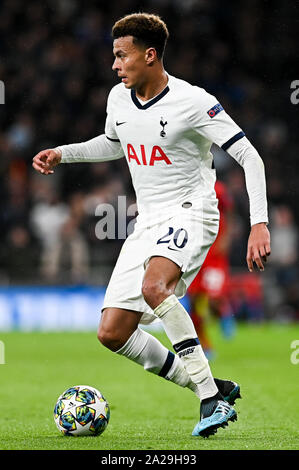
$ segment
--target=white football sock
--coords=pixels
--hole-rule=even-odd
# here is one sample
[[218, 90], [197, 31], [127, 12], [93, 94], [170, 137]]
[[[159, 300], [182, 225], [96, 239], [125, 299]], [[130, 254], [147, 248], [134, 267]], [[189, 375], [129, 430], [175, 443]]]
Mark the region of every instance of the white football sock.
[[116, 351], [118, 354], [122, 355], [135, 362], [143, 366], [145, 370], [151, 372], [175, 383], [183, 387], [188, 387], [197, 394], [197, 387], [191, 380], [180, 358], [159, 342], [156, 338], [145, 331], [137, 328], [122, 348]]
[[165, 331], [179, 357], [181, 358], [191, 379], [198, 387], [199, 395], [201, 400], [214, 396], [219, 391], [215, 383], [206, 357], [199, 342], [193, 323], [188, 313], [181, 304], [174, 294], [166, 298], [159, 306], [155, 308], [154, 313], [162, 320]]

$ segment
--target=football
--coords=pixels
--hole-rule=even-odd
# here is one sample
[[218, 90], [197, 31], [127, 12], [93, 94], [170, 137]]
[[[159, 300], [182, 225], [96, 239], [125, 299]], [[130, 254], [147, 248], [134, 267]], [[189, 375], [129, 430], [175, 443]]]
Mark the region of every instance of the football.
[[110, 408], [108, 403], [100, 391], [93, 387], [82, 385], [78, 385], [69, 388], [61, 394], [58, 398], [54, 408], [54, 420], [59, 431], [66, 435], [89, 436], [97, 436], [103, 433], [108, 424], [110, 416]]

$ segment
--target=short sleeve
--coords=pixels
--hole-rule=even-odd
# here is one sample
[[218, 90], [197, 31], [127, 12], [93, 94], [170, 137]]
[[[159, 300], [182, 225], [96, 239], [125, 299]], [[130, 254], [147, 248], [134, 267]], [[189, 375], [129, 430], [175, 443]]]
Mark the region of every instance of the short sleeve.
[[223, 107], [214, 96], [208, 93], [204, 89], [197, 87], [193, 87], [194, 91], [193, 93], [192, 106], [190, 112], [189, 119], [194, 130], [212, 142], [216, 144], [224, 150], [226, 150], [235, 142], [245, 136], [245, 134], [242, 130], [225, 111]]

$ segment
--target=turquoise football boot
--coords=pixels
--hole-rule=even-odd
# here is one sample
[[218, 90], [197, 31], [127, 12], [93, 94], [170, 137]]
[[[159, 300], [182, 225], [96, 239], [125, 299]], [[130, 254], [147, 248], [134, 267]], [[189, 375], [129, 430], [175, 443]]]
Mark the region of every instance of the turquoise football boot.
[[221, 400], [217, 400], [214, 408], [210, 416], [205, 417], [200, 420], [193, 429], [192, 436], [200, 436], [206, 438], [216, 433], [219, 427], [225, 428], [224, 427], [228, 426], [229, 421], [237, 421], [237, 413], [228, 402]]

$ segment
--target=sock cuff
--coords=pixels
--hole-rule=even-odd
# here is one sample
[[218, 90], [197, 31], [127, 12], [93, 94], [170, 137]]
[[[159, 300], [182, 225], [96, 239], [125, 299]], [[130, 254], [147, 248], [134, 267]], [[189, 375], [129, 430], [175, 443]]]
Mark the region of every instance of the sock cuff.
[[173, 345], [173, 347], [176, 353], [179, 353], [184, 350], [188, 348], [192, 348], [192, 347], [200, 345], [200, 342], [198, 338], [189, 338], [191, 339], [187, 339]]
[[177, 304], [179, 301], [175, 294], [172, 294], [168, 297], [160, 304], [154, 309], [154, 313], [160, 318], [162, 318], [173, 306], [177, 305]]

